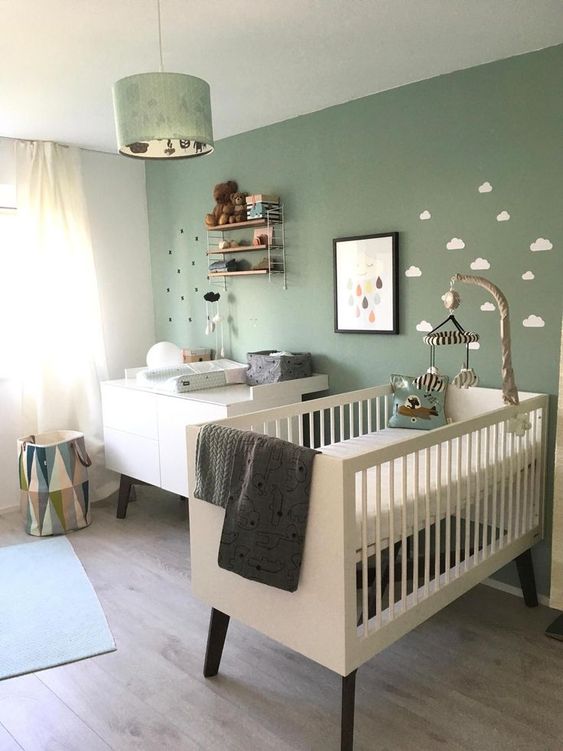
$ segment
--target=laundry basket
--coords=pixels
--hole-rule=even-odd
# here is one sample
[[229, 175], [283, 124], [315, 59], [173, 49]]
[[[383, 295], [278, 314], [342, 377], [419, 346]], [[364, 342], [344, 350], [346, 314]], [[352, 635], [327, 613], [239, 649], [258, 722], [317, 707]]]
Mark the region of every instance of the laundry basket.
[[86, 451], [83, 434], [77, 431], [61, 430], [32, 435], [18, 440], [19, 470], [22, 512], [27, 533], [36, 536], [57, 535], [86, 527], [90, 524], [90, 512], [88, 478], [88, 471], [91, 461]]

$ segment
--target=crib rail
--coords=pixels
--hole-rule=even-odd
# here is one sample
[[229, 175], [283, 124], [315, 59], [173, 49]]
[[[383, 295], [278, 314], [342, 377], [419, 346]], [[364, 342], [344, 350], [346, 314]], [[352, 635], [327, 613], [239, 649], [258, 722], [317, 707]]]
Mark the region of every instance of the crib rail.
[[[508, 555], [525, 538], [531, 544], [541, 537], [547, 418], [547, 396], [535, 396], [517, 407], [505, 407], [473, 419], [422, 434], [409, 441], [407, 454], [403, 442], [344, 460], [345, 496], [353, 498], [346, 521], [348, 545], [355, 535], [356, 560], [351, 562], [350, 585], [357, 589], [357, 602], [349, 601], [348, 624], [359, 644], [359, 653], [365, 654], [367, 646], [392, 624], [403, 619], [408, 623], [410, 610], [429, 600], [470, 572], [491, 562], [490, 573], [503, 564], [498, 558]], [[522, 411], [528, 415], [531, 426], [522, 436], [511, 432], [510, 419]], [[428, 616], [436, 610], [428, 606]]]
[[386, 426], [390, 412], [392, 391], [388, 384], [374, 387], [253, 413], [235, 418], [228, 418], [227, 422], [229, 426], [252, 430], [259, 433], [275, 436], [303, 446], [314, 448], [322, 448], [335, 443], [381, 430]]

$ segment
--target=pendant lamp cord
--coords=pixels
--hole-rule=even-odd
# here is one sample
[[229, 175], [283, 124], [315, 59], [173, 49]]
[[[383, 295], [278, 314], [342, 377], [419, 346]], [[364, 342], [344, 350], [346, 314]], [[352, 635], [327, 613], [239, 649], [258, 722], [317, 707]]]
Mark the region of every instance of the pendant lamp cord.
[[158, 28], [159, 51], [160, 63], [160, 72], [163, 73], [163, 64], [162, 41], [161, 16], [160, 0], [157, 0], [157, 6]]

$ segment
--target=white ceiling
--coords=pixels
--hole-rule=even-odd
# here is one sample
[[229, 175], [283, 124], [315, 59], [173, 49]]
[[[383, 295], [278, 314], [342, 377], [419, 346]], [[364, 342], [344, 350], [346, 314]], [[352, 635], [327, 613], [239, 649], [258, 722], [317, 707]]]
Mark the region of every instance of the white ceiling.
[[[211, 84], [215, 139], [221, 138], [421, 79], [542, 48], [563, 42], [563, 1], [552, 0], [162, 0], [164, 69], [189, 73], [205, 78]], [[0, 136], [54, 140], [106, 151], [115, 151], [111, 83], [123, 76], [157, 69], [156, 0], [0, 0]]]

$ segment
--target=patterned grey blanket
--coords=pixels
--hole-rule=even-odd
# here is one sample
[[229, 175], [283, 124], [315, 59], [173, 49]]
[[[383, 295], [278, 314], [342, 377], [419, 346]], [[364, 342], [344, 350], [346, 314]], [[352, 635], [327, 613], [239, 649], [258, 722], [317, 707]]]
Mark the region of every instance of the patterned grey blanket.
[[226, 509], [218, 557], [218, 566], [250, 579], [291, 592], [297, 590], [306, 529], [313, 462], [316, 451], [275, 438], [210, 424], [201, 429], [198, 439], [196, 465], [196, 497]]

